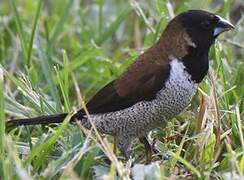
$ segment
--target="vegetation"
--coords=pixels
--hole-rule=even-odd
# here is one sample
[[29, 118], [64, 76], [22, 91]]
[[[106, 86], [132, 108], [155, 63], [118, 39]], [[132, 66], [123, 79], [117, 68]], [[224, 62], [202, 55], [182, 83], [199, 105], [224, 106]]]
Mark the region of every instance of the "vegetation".
[[[243, 122], [244, 62], [244, 26], [243, 5], [242, 1], [226, 0], [217, 4], [210, 0], [185, 0], [179, 1], [157, 0], [148, 1], [102, 0], [60, 0], [44, 1], [11, 0], [0, 2], [0, 155], [0, 179], [86, 179], [100, 177], [111, 179], [118, 177], [125, 179], [131, 178], [131, 173], [135, 179], [143, 175], [143, 167], [145, 179], [181, 179], [187, 177], [193, 179], [225, 179], [240, 178], [244, 176], [244, 138], [243, 134], [244, 126]], [[112, 150], [114, 138], [85, 130], [78, 125], [68, 123], [70, 116], [60, 125], [21, 127], [12, 129], [6, 126], [5, 122], [11, 118], [33, 117], [45, 114], [52, 114], [62, 112], [70, 112], [81, 107], [97, 90], [120, 74], [141, 52], [149, 47], [157, 40], [168, 21], [175, 15], [188, 9], [207, 9], [233, 21], [237, 25], [234, 31], [222, 35], [211, 50], [210, 57], [211, 68], [209, 76], [205, 78], [191, 104], [186, 110], [174, 119], [165, 123], [150, 134], [150, 139], [157, 151], [153, 156], [154, 163], [147, 166], [137, 165], [145, 162], [143, 146], [137, 142], [133, 148], [136, 165], [132, 168], [123, 162], [120, 153], [114, 154]]]

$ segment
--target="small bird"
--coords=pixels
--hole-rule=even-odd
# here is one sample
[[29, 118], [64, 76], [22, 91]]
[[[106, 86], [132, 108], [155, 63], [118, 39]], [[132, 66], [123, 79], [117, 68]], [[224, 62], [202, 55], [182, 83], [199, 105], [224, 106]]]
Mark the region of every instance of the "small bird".
[[[151, 146], [147, 140], [147, 136], [149, 132], [159, 126], [160, 123], [169, 120], [179, 114], [190, 103], [191, 99], [196, 92], [199, 84], [208, 72], [209, 64], [209, 60], [208, 55], [210, 47], [218, 36], [223, 32], [235, 28], [231, 23], [217, 15], [203, 10], [189, 10], [178, 15], [170, 21], [159, 39], [154, 45], [139, 56], [128, 68], [124, 73], [101, 89], [95, 95], [86, 105], [89, 115], [90, 121], [83, 108], [81, 109], [72, 116], [71, 121], [79, 121], [85, 128], [90, 129], [91, 125], [90, 120], [93, 122], [99, 132], [111, 135], [116, 138], [118, 148], [122, 152], [126, 159], [130, 159], [130, 149], [135, 139], [138, 138], [145, 145], [147, 161], [151, 162]], [[9, 120], [7, 124], [16, 126], [23, 125], [46, 124], [62, 122], [68, 113], [54, 115], [49, 115], [33, 118]]]

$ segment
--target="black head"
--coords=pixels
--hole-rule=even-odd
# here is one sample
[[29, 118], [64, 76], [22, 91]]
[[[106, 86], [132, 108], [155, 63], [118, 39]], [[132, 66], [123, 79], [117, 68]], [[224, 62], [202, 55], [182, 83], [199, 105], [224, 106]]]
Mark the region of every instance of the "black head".
[[189, 35], [194, 43], [195, 43], [197, 47], [201, 48], [208, 49], [214, 41], [218, 36], [220, 34], [225, 31], [227, 31], [234, 28], [234, 26], [226, 20], [217, 15], [214, 14], [206, 11], [200, 10], [191, 10], [187, 11], [180, 14], [174, 19], [176, 19], [181, 23], [183, 27]]

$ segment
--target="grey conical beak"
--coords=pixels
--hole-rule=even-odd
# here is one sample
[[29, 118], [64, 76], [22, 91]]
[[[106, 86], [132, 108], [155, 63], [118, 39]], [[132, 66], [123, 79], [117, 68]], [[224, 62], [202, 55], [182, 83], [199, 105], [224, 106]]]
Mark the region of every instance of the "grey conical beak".
[[234, 25], [233, 25], [225, 19], [217, 15], [215, 16], [219, 19], [217, 23], [215, 28], [214, 29], [214, 36], [216, 36], [216, 37], [220, 34], [225, 31], [230, 31], [228, 30], [234, 29]]

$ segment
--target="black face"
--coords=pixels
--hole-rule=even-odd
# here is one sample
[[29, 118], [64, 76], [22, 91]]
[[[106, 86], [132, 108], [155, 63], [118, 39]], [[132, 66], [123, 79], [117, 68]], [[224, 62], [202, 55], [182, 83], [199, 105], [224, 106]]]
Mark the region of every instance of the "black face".
[[208, 57], [209, 47], [213, 44], [214, 40], [218, 37], [218, 35], [225, 31], [231, 30], [234, 26], [226, 20], [215, 14], [200, 10], [191, 10], [180, 14], [174, 19], [179, 22], [180, 22], [184, 29], [190, 37], [195, 46], [191, 46], [188, 50], [188, 54], [182, 58], [182, 60], [189, 74], [191, 74], [191, 77], [195, 82], [200, 83], [207, 73], [209, 65], [208, 64]]
[[208, 49], [214, 41], [219, 34], [225, 31], [229, 30], [233, 28], [233, 25], [229, 23], [229, 22], [217, 15], [210, 13], [206, 11], [198, 10], [192, 10], [185, 12], [177, 16], [180, 20], [180, 21], [190, 36], [192, 40], [196, 45], [198, 47]]

